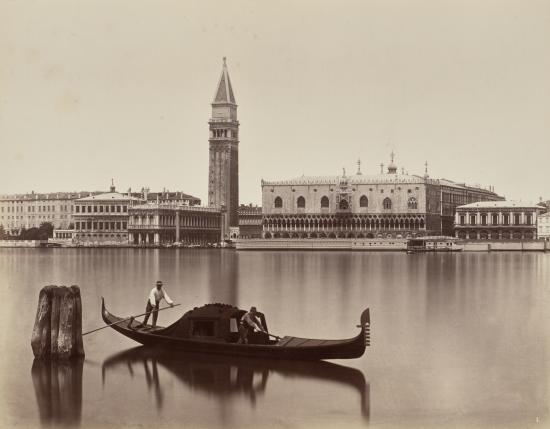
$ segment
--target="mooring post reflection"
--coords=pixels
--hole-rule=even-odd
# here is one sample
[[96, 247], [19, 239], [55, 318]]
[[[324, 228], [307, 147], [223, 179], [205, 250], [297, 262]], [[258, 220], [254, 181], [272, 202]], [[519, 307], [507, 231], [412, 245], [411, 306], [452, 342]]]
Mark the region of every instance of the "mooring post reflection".
[[113, 355], [104, 361], [102, 367], [103, 386], [107, 385], [109, 372], [118, 372], [127, 367], [130, 377], [135, 378], [138, 367], [143, 366], [147, 386], [149, 390], [153, 387], [157, 408], [160, 412], [163, 405], [163, 387], [159, 377], [159, 368], [163, 368], [173, 375], [193, 392], [203, 392], [221, 399], [226, 399], [232, 396], [245, 396], [251, 407], [255, 407], [258, 399], [267, 392], [270, 376], [274, 374], [300, 381], [313, 380], [353, 387], [359, 394], [361, 415], [368, 421], [370, 416], [370, 387], [360, 370], [322, 361], [313, 362], [301, 361], [290, 362], [286, 361], [248, 358], [229, 358], [220, 356], [178, 352], [142, 347], [138, 347]]
[[42, 426], [53, 426], [57, 425], [70, 426], [78, 426], [81, 420], [82, 404], [82, 394], [83, 358], [64, 361], [54, 361], [35, 359], [32, 366], [31, 373]]

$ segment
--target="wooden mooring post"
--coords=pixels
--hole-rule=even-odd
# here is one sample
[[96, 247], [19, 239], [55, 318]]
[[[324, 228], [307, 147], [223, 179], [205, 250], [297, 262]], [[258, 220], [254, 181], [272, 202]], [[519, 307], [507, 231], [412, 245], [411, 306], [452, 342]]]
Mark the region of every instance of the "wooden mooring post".
[[84, 356], [84, 351], [82, 337], [82, 306], [79, 286], [74, 285], [69, 287], [52, 285], [43, 287], [40, 292], [37, 312], [31, 340], [31, 345], [35, 358], [44, 359], [57, 359], [62, 360]]

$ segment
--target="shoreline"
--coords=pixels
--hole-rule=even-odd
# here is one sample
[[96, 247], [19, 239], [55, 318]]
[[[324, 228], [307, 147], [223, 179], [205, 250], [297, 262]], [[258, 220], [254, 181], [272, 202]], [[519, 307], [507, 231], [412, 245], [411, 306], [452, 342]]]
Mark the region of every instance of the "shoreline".
[[168, 250], [185, 249], [224, 249], [248, 251], [259, 250], [275, 250], [279, 251], [292, 250], [301, 250], [312, 251], [325, 250], [332, 251], [336, 250], [360, 252], [378, 251], [393, 252], [423, 253], [444, 252], [487, 252], [502, 251], [531, 252], [535, 251], [542, 252], [550, 251], [550, 241], [544, 240], [455, 240], [453, 247], [444, 247], [408, 250], [406, 239], [276, 239], [241, 239], [230, 245], [222, 247], [192, 245], [188, 247], [184, 246], [171, 246], [153, 245], [141, 246], [125, 244], [113, 245], [90, 245], [58, 244], [35, 240], [31, 241], [19, 240], [0, 240], [0, 248], [29, 248], [42, 249], [46, 248], [65, 249], [96, 249], [100, 248], [113, 249], [164, 249]]

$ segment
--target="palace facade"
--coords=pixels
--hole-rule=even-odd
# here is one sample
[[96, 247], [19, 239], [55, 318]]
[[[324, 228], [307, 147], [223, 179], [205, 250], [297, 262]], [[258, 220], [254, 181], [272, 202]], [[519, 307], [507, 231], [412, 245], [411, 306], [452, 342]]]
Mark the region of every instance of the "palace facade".
[[123, 245], [128, 243], [128, 231], [127, 231], [129, 207], [142, 202], [139, 198], [133, 197], [129, 195], [116, 192], [115, 187], [111, 185], [110, 192], [86, 197], [76, 200], [73, 214], [74, 226], [73, 240], [74, 244], [86, 246], [109, 245]]
[[426, 171], [424, 176], [399, 173], [392, 159], [386, 173], [374, 174], [362, 174], [359, 161], [357, 173], [349, 176], [344, 173], [340, 176], [308, 177], [304, 176], [289, 180], [273, 181], [262, 181], [263, 238], [408, 238], [429, 235], [453, 235], [453, 225], [455, 209], [459, 205], [475, 201], [504, 199], [491, 190], [457, 183], [444, 179], [430, 179]]
[[537, 239], [537, 224], [540, 213], [545, 209], [538, 205], [528, 203], [508, 201], [486, 201], [468, 204], [457, 207], [455, 218], [455, 235], [459, 238], [476, 240], [480, 239], [503, 240]]
[[186, 245], [194, 244], [198, 245], [217, 244], [223, 240], [225, 220], [225, 213], [213, 207], [191, 206], [169, 203], [148, 203], [129, 207], [128, 236], [129, 245], [146, 246], [155, 246], [172, 244], [176, 243]]
[[133, 193], [130, 188], [126, 193], [117, 193], [113, 182], [108, 193], [97, 194], [78, 199], [74, 203], [74, 212], [72, 216], [74, 224], [74, 231], [72, 235], [72, 240], [74, 244], [86, 246], [109, 245], [125, 245], [132, 244], [134, 237], [129, 235], [128, 229], [131, 207], [146, 204], [154, 201], [158, 204], [181, 205], [192, 206], [200, 203], [200, 199], [181, 192], [171, 192], [165, 189], [161, 192], [150, 192], [148, 188], [142, 188], [140, 192]]

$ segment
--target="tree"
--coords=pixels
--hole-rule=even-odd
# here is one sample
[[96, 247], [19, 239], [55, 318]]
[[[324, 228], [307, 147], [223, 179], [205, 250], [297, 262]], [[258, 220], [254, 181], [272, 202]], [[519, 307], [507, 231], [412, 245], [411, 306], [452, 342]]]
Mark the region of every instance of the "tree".
[[19, 235], [19, 239], [24, 240], [38, 240], [39, 231], [37, 227], [33, 227], [29, 229], [22, 228], [22, 229]]
[[53, 237], [53, 233], [54, 227], [50, 222], [44, 222], [42, 223], [41, 223], [38, 229], [38, 239], [41, 240], [46, 240], [49, 238]]

